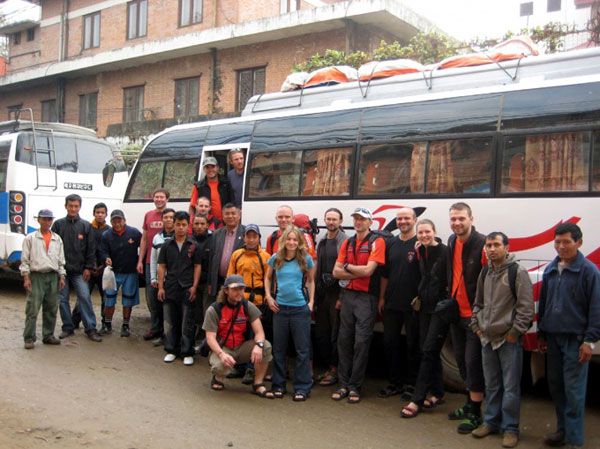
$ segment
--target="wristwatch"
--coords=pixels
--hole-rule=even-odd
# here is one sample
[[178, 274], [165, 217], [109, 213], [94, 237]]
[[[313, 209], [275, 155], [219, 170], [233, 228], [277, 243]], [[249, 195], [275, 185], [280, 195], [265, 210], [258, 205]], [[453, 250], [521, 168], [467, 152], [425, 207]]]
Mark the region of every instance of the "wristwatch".
[[595, 343], [593, 342], [584, 341], [583, 343], [590, 346], [590, 349], [593, 350], [595, 349]]
[[348, 267], [349, 263], [346, 262], [343, 267], [345, 271], [349, 272]]
[[260, 341], [256, 342], [255, 343], [259, 348], [264, 349], [264, 342]]

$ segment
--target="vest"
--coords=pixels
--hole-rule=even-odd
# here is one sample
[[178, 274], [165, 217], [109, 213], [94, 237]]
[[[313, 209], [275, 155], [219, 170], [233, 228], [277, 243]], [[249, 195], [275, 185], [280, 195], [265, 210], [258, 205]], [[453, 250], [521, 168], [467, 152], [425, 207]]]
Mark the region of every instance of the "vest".
[[[373, 241], [381, 236], [371, 233], [369, 233], [357, 248], [357, 240], [355, 235], [348, 239], [346, 257], [346, 262], [353, 265], [367, 265], [369, 258]], [[380, 284], [380, 273], [379, 266], [370, 277], [362, 277], [351, 280], [345, 288], [350, 290], [363, 291], [378, 297]]]
[[[249, 322], [248, 306], [247, 302], [244, 298], [240, 305], [236, 308], [232, 308], [222, 303], [215, 303], [212, 305], [216, 310], [219, 317], [218, 325], [217, 336], [223, 342], [223, 346], [233, 349], [239, 346], [248, 339], [250, 327]], [[230, 333], [229, 331], [233, 317], [235, 316], [238, 308], [240, 308]], [[229, 337], [226, 336], [229, 333]]]

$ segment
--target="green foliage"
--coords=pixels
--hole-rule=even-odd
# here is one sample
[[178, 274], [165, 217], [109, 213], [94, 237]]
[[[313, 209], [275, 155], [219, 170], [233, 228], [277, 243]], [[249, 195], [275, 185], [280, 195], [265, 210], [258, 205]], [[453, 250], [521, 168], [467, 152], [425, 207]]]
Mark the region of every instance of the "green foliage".
[[379, 48], [375, 49], [373, 53], [373, 59], [379, 61], [404, 58], [414, 60], [424, 64], [429, 64], [434, 62], [438, 62], [448, 57], [456, 55], [463, 44], [443, 34], [433, 32], [427, 33], [421, 32], [411, 38], [407, 46], [402, 47], [397, 41], [391, 44], [381, 41]]
[[361, 51], [354, 52], [347, 55], [344, 51], [339, 51], [330, 49], [326, 49], [324, 56], [317, 53], [309, 58], [306, 62], [298, 64], [292, 68], [292, 72], [297, 72], [302, 71], [311, 72], [320, 68], [338, 65], [346, 65], [357, 68], [369, 60], [367, 54]]

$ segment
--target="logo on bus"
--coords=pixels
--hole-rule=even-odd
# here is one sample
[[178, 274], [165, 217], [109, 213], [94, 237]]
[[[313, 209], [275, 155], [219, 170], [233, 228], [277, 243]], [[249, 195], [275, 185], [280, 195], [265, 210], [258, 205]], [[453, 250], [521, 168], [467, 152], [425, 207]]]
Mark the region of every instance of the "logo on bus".
[[67, 189], [79, 190], [92, 191], [93, 187], [92, 184], [80, 183], [75, 183], [65, 182], [64, 184], [64, 188]]

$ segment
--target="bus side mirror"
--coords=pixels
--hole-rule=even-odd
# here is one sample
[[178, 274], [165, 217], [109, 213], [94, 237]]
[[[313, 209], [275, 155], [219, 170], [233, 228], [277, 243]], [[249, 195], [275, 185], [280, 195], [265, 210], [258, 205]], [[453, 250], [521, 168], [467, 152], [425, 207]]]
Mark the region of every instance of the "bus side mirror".
[[114, 160], [110, 160], [105, 166], [102, 171], [103, 181], [103, 182], [106, 187], [110, 187], [112, 184], [114, 177], [115, 171], [116, 171], [115, 167], [115, 163]]

